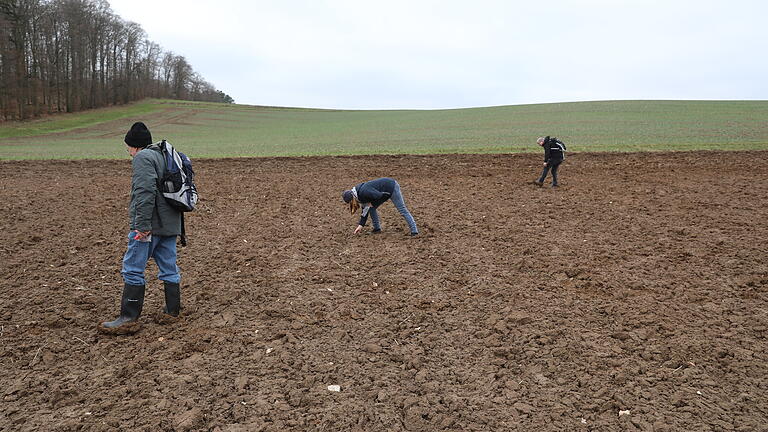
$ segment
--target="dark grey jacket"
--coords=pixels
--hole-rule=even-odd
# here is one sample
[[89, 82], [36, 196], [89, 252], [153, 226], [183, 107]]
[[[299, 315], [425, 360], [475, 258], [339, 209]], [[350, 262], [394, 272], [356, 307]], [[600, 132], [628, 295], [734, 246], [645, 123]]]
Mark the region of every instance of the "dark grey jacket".
[[391, 198], [394, 191], [397, 186], [397, 182], [393, 179], [389, 178], [381, 178], [358, 184], [355, 188], [358, 201], [366, 204], [370, 203], [372, 207], [363, 207], [361, 211], [361, 217], [358, 224], [365, 227], [367, 220], [370, 208], [376, 209], [382, 204]]
[[136, 154], [132, 161], [132, 173], [131, 198], [129, 207], [130, 229], [144, 232], [151, 231], [153, 235], [164, 236], [176, 236], [181, 234], [181, 213], [169, 205], [158, 188], [159, 181], [163, 176], [165, 169], [164, 157], [157, 145], [152, 144]]

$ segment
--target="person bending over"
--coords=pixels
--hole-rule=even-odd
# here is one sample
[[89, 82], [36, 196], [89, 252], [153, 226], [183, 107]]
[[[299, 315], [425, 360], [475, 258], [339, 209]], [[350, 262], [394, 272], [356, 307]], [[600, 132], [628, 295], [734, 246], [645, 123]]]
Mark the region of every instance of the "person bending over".
[[369, 214], [372, 217], [373, 233], [377, 233], [381, 232], [381, 227], [379, 215], [377, 209], [380, 205], [390, 199], [408, 224], [411, 236], [416, 236], [419, 232], [414, 219], [406, 207], [398, 182], [391, 178], [381, 178], [361, 183], [349, 190], [345, 190], [342, 194], [342, 200], [349, 205], [350, 214], [354, 214], [361, 208], [361, 215], [358, 225], [354, 231], [355, 234], [359, 233], [365, 225]]
[[553, 137], [548, 136], [538, 138], [537, 144], [543, 147], [545, 152], [544, 159], [544, 168], [540, 177], [533, 183], [540, 187], [541, 187], [546, 178], [549, 171], [551, 168], [552, 178], [552, 187], [558, 187], [558, 170], [560, 165], [564, 159], [564, 153], [566, 150], [565, 144], [561, 141]]

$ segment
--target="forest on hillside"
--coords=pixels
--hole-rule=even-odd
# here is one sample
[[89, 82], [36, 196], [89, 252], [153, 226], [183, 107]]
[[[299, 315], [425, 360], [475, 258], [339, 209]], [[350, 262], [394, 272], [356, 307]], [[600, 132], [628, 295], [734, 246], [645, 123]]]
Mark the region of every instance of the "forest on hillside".
[[59, 112], [71, 112], [126, 103], [149, 97], [232, 103], [233, 99], [215, 87], [198, 74], [183, 56], [162, 49], [160, 45], [147, 39], [147, 33], [136, 22], [127, 22], [113, 12], [106, 0], [0, 0], [0, 120], [22, 120]]

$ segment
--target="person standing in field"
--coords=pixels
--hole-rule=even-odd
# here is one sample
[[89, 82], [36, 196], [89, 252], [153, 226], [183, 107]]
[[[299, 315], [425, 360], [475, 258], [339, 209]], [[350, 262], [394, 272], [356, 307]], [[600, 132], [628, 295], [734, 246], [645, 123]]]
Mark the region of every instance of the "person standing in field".
[[381, 178], [361, 183], [349, 190], [343, 191], [342, 196], [343, 201], [349, 205], [350, 214], [354, 214], [361, 208], [361, 215], [358, 225], [354, 231], [355, 234], [359, 233], [366, 224], [368, 215], [371, 216], [373, 227], [373, 233], [377, 233], [381, 232], [381, 226], [377, 208], [386, 201], [391, 199], [397, 209], [406, 221], [410, 229], [410, 235], [415, 236], [419, 234], [417, 226], [412, 216], [406, 206], [398, 182], [391, 178]]
[[543, 185], [549, 171], [551, 170], [552, 176], [552, 187], [558, 187], [558, 170], [560, 165], [564, 160], [566, 148], [565, 144], [561, 141], [554, 137], [547, 136], [545, 137], [539, 137], [536, 143], [544, 148], [544, 167], [541, 176], [533, 183], [540, 187]]
[[149, 258], [154, 258], [159, 270], [158, 278], [164, 282], [165, 304], [164, 313], [173, 316], [178, 316], [181, 308], [180, 289], [180, 273], [177, 263], [176, 238], [182, 233], [182, 214], [167, 203], [158, 186], [165, 172], [165, 162], [163, 154], [158, 145], [152, 143], [151, 133], [143, 122], [135, 122], [125, 136], [126, 151], [132, 156], [132, 177], [129, 210], [129, 228], [127, 249], [123, 258], [122, 273], [124, 284], [119, 317], [112, 321], [101, 323], [101, 329], [110, 332], [132, 332], [138, 330], [138, 320], [143, 308], [146, 282], [144, 275]]

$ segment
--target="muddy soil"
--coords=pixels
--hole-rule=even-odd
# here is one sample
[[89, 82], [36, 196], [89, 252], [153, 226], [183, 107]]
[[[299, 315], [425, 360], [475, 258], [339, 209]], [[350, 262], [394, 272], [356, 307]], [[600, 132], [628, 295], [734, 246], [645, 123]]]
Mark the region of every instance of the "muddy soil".
[[[634, 154], [572, 154], [561, 170], [561, 189], [530, 185], [541, 169], [540, 155], [461, 155], [195, 160], [202, 203], [187, 219], [190, 246], [179, 249], [184, 315], [176, 322], [160, 319], [163, 292], [152, 263], [141, 331], [131, 336], [106, 336], [95, 331], [98, 322], [116, 317], [121, 290], [120, 266], [125, 244], [130, 161], [2, 162], [0, 170], [0, 431], [435, 431], [768, 431], [768, 264], [765, 244], [768, 237], [768, 166], [765, 151]], [[407, 226], [390, 202], [380, 208], [385, 233], [353, 235], [357, 218], [344, 212], [339, 193], [360, 181], [382, 176], [396, 177], [422, 234], [411, 239]]]

